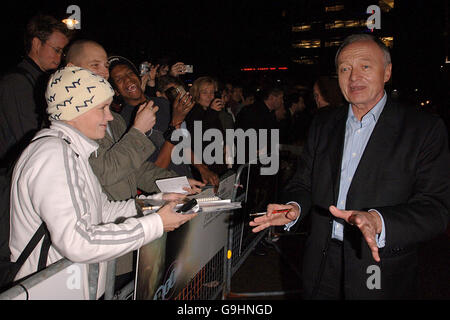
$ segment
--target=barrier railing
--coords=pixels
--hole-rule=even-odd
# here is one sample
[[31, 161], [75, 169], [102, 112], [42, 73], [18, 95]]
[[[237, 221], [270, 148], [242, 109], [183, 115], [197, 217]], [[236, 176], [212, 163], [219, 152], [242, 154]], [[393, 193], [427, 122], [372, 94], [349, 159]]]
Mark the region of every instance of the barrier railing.
[[[296, 146], [285, 146], [280, 145], [280, 163], [289, 164], [284, 168], [280, 165], [280, 170], [276, 175], [263, 177], [254, 172], [258, 169], [258, 165], [248, 165], [247, 177], [247, 185], [245, 195], [246, 211], [245, 209], [239, 223], [234, 226], [230, 232], [228, 247], [232, 249], [235, 257], [229, 264], [227, 271], [227, 278], [222, 297], [223, 299], [232, 298], [264, 297], [269, 296], [281, 296], [289, 294], [299, 293], [299, 290], [284, 291], [256, 292], [232, 292], [231, 287], [231, 278], [242, 265], [258, 243], [263, 240], [266, 245], [272, 247], [288, 265], [292, 270], [296, 276], [301, 277], [300, 273], [297, 268], [282, 251], [276, 244], [276, 236], [285, 235], [275, 233], [275, 227], [268, 228], [256, 234], [252, 233], [248, 224], [249, 220], [247, 218], [249, 213], [265, 211], [268, 203], [278, 203], [278, 195], [279, 185], [283, 185], [288, 182], [296, 170], [297, 158], [301, 152], [301, 148]], [[243, 165], [238, 170], [245, 170], [247, 165]], [[250, 173], [250, 166], [253, 166], [253, 174]], [[244, 176], [241, 172], [237, 177], [237, 179]], [[250, 180], [253, 184], [248, 184]], [[251, 193], [256, 191], [256, 195]], [[236, 235], [240, 235], [238, 240]], [[246, 237], [248, 241], [243, 241]], [[247, 232], [244, 231], [247, 226]]]
[[[265, 236], [267, 232], [262, 232], [258, 234], [251, 234], [244, 228], [248, 223], [246, 208], [230, 213], [227, 238], [223, 246], [193, 277], [183, 290], [172, 298], [177, 299], [216, 299], [221, 292], [223, 300], [230, 291], [231, 277], [239, 268], [260, 240]], [[66, 259], [61, 260], [21, 282], [12, 288], [0, 294], [0, 299], [27, 299], [29, 291], [36, 286], [44, 286], [49, 279], [62, 271], [72, 266], [73, 262]], [[120, 300], [132, 298], [135, 287], [134, 279], [116, 291], [115, 285], [116, 271], [116, 259], [108, 262], [105, 292], [103, 296], [105, 300]], [[248, 193], [250, 185], [251, 175], [250, 169], [253, 165], [245, 164], [238, 167], [231, 199], [234, 202], [248, 203]], [[89, 299], [96, 299], [98, 282], [98, 272], [93, 264], [87, 275]], [[58, 299], [62, 296], [48, 294], [47, 297], [40, 295], [38, 299]], [[48, 288], [49, 292], [55, 288]]]
[[[80, 269], [77, 265], [65, 258], [63, 258], [39, 272], [19, 282], [14, 286], [5, 291], [0, 294], [0, 300], [11, 300], [16, 299], [20, 300], [37, 299], [83, 299], [83, 287], [81, 287], [81, 279], [83, 275], [81, 274]], [[78, 278], [75, 284], [71, 287], [67, 280], [72, 275]], [[96, 290], [97, 282], [91, 284], [96, 288], [90, 288], [89, 292]], [[77, 286], [78, 280], [80, 280], [80, 286]], [[91, 296], [90, 299], [95, 299], [95, 296]], [[61, 274], [65, 270], [69, 271], [63, 274]], [[62, 289], [58, 290], [57, 285]], [[45, 283], [52, 284], [51, 286]]]

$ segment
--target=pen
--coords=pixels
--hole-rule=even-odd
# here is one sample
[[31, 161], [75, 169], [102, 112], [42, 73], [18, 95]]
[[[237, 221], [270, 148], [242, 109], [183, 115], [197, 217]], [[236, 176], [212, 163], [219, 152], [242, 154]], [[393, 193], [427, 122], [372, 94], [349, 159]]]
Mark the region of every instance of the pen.
[[[272, 212], [273, 214], [282, 213], [286, 213], [290, 211], [290, 209], [283, 209], [279, 210], [275, 210]], [[255, 213], [248, 215], [251, 216], [259, 216], [267, 214], [267, 212], [258, 212], [260, 213]]]
[[142, 207], [141, 209], [142, 211], [151, 210], [157, 210], [161, 208], [161, 206], [145, 206], [147, 207]]

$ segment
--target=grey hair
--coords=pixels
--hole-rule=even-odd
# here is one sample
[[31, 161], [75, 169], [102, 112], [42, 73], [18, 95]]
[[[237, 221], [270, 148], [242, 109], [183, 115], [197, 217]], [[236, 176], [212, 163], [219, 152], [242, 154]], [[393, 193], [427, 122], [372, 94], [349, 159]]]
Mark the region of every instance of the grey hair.
[[347, 46], [353, 43], [361, 41], [371, 41], [375, 42], [382, 51], [384, 56], [385, 67], [391, 63], [391, 58], [389, 50], [387, 46], [378, 38], [372, 35], [368, 34], [354, 34], [345, 38], [343, 42], [338, 49], [335, 58], [335, 63], [336, 69], [338, 66], [338, 58], [342, 50]]

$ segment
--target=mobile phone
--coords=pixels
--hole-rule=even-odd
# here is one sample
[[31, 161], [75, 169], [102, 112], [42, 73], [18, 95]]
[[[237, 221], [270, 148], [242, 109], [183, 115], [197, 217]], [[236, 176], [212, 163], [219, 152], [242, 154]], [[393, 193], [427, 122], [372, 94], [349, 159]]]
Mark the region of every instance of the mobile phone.
[[214, 94], [214, 98], [217, 99], [222, 99], [222, 93], [220, 91], [216, 91]]
[[184, 72], [187, 73], [193, 73], [193, 65], [185, 65], [185, 67]]
[[192, 209], [198, 204], [196, 199], [191, 199], [191, 200], [187, 202], [180, 207], [176, 212], [184, 214], [188, 212]]
[[150, 63], [146, 62], [144, 62], [140, 64], [140, 75], [143, 76], [143, 75], [148, 73], [150, 70]]

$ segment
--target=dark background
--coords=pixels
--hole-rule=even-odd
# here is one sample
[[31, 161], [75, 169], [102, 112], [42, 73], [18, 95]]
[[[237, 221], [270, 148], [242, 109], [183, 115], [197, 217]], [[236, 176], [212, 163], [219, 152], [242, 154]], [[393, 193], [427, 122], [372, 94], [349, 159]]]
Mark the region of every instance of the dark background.
[[[282, 83], [303, 83], [310, 87], [318, 75], [334, 72], [332, 63], [310, 66], [303, 66], [292, 63], [292, 24], [300, 18], [307, 18], [316, 5], [329, 0], [227, 1], [198, 0], [185, 1], [79, 1], [10, 1], [9, 5], [3, 2], [0, 35], [3, 40], [0, 73], [16, 64], [23, 54], [23, 31], [28, 20], [38, 12], [47, 13], [61, 19], [68, 16], [66, 10], [69, 5], [76, 4], [81, 8], [81, 30], [77, 31], [76, 38], [94, 39], [104, 46], [108, 53], [123, 55], [138, 64], [144, 60], [157, 61], [159, 57], [168, 56], [173, 62], [180, 61], [194, 65], [194, 74], [185, 78], [188, 82], [202, 75], [212, 75], [224, 80], [240, 80], [245, 83], [260, 82], [261, 78], [275, 79]], [[392, 54], [394, 71], [389, 90], [398, 89], [404, 99], [416, 103], [427, 100], [438, 101], [441, 109], [448, 114], [449, 104], [449, 65], [445, 61], [449, 46], [448, 4], [443, 0], [428, 1], [420, 0], [396, 0], [393, 18], [390, 22], [395, 38]], [[288, 71], [256, 72], [242, 72], [240, 68], [249, 67], [288, 67]]]
[[108, 52], [120, 54], [138, 63], [143, 59], [154, 60], [163, 56], [168, 56], [175, 60], [194, 65], [196, 74], [214, 73], [219, 74], [230, 74], [239, 72], [240, 66], [289, 61], [285, 48], [289, 46], [289, 38], [290, 26], [283, 22], [281, 15], [283, 1], [278, 2], [238, 1], [103, 1], [75, 1], [35, 1], [12, 5], [10, 9], [3, 11], [1, 34], [8, 39], [7, 51], [1, 64], [2, 69], [17, 61], [23, 46], [23, 32], [26, 22], [38, 12], [48, 13], [58, 18], [67, 17], [66, 8], [73, 3], [81, 8], [81, 29], [77, 33], [77, 38], [87, 38], [95, 40], [102, 44]]

